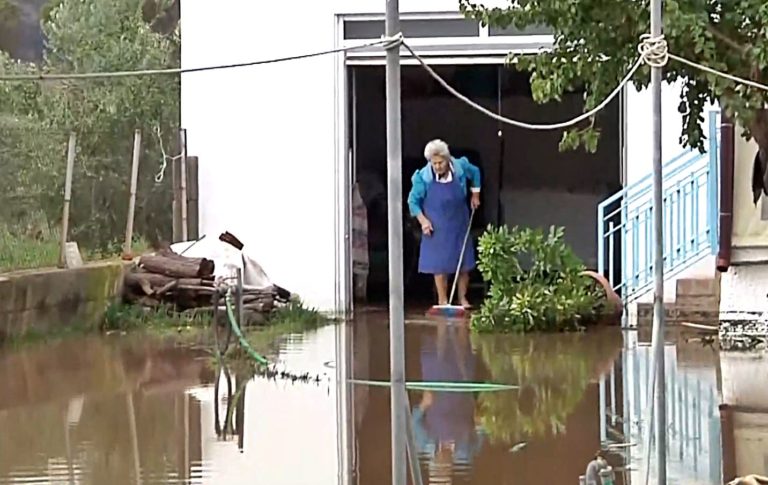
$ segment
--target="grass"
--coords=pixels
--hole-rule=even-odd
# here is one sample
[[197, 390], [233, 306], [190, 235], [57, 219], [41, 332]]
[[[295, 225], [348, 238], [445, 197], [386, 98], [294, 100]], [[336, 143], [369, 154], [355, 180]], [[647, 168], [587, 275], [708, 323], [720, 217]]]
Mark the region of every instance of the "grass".
[[100, 330], [104, 332], [150, 332], [157, 335], [174, 335], [185, 334], [194, 335], [210, 328], [210, 317], [200, 313], [183, 313], [177, 312], [170, 306], [162, 306], [150, 309], [139, 306], [118, 302], [110, 305], [107, 309]]
[[17, 234], [5, 227], [0, 227], [0, 246], [2, 250], [0, 254], [0, 272], [41, 267], [57, 266], [59, 254], [59, 246], [58, 231], [54, 234], [45, 234], [38, 239]]
[[[5, 226], [0, 226], [0, 273], [20, 270], [51, 267], [56, 267], [59, 259], [60, 238], [58, 229], [40, 230], [35, 237], [22, 234]], [[90, 250], [86, 248], [80, 248], [84, 262], [107, 260], [120, 257], [122, 250], [119, 244], [115, 244], [106, 250]], [[133, 254], [140, 254], [149, 248], [149, 244], [141, 238], [135, 238], [133, 245]]]
[[244, 334], [249, 344], [257, 351], [263, 354], [268, 354], [275, 351], [280, 339], [285, 336], [314, 330], [331, 323], [331, 319], [315, 309], [306, 307], [302, 302], [292, 301], [287, 305], [277, 309], [268, 316], [266, 325], [257, 327], [244, 328]]
[[[101, 330], [108, 332], [120, 331], [125, 332], [144, 331], [162, 335], [180, 335], [200, 343], [201, 340], [207, 340], [209, 344], [212, 337], [209, 333], [211, 318], [210, 314], [189, 312], [181, 313], [174, 311], [172, 307], [164, 306], [153, 309], [148, 309], [134, 305], [115, 303], [107, 309]], [[292, 302], [287, 305], [277, 309], [268, 316], [264, 325], [242, 328], [248, 343], [261, 353], [270, 353], [282, 337], [293, 334], [301, 333], [321, 327], [331, 322], [329, 318], [312, 308], [308, 308], [300, 302]], [[231, 348], [237, 347], [234, 334]], [[222, 311], [220, 318], [225, 317]]]

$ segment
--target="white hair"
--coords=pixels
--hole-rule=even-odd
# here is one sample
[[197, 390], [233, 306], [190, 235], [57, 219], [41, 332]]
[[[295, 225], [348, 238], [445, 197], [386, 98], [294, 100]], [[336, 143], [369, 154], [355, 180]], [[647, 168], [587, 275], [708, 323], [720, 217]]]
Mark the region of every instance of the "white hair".
[[425, 147], [424, 151], [424, 155], [427, 160], [431, 160], [435, 156], [440, 156], [446, 160], [450, 160], [451, 157], [448, 145], [443, 141], [439, 139], [436, 139], [429, 142]]

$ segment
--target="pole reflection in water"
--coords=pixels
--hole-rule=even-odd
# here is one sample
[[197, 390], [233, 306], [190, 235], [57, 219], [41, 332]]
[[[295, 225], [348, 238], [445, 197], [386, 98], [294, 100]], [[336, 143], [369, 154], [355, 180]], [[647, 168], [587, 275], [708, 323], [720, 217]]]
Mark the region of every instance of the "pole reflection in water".
[[[697, 483], [711, 485], [722, 483], [720, 418], [718, 409], [717, 372], [719, 364], [719, 352], [695, 342], [687, 343], [683, 337], [673, 336], [676, 344], [665, 344], [666, 402], [668, 420], [667, 441], [667, 468], [670, 479], [685, 479]], [[629, 473], [632, 483], [642, 483], [644, 475], [643, 448], [644, 410], [653, 403], [647, 402], [649, 372], [652, 367], [652, 353], [648, 343], [639, 341], [635, 333], [627, 333], [626, 343], [622, 352], [621, 362], [627, 371], [623, 379], [625, 392], [621, 431], [627, 441], [638, 445], [625, 451], [627, 460], [633, 470]], [[608, 414], [602, 409], [601, 416], [610, 430]], [[653, 483], [655, 465], [651, 462], [651, 483]]]

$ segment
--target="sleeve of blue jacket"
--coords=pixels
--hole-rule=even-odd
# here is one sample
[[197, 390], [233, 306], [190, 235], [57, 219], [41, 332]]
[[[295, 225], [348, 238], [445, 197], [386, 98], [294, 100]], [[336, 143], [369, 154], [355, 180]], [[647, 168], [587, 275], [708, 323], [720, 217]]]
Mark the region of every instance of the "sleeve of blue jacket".
[[455, 163], [460, 164], [462, 168], [466, 174], [468, 179], [470, 183], [470, 187], [469, 187], [472, 192], [480, 192], [481, 188], [481, 173], [479, 168], [471, 163], [469, 161], [466, 157], [462, 157], [455, 160]]
[[411, 216], [416, 217], [421, 214], [423, 210], [422, 205], [426, 194], [427, 186], [421, 175], [420, 171], [417, 170], [411, 178], [412, 187], [407, 200]]

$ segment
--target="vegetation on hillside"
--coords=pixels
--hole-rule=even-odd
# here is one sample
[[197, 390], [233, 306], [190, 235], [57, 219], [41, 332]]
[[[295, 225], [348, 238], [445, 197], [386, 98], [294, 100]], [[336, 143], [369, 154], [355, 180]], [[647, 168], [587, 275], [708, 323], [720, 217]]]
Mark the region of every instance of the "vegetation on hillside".
[[[0, 82], [0, 225], [6, 234], [16, 234], [20, 245], [51, 235], [60, 224], [68, 137], [71, 131], [78, 136], [71, 211], [70, 238], [89, 250], [109, 253], [119, 247], [126, 221], [130, 166], [134, 129], [141, 129], [143, 136], [135, 233], [151, 241], [167, 239], [170, 226], [170, 173], [165, 173], [165, 166], [177, 149], [179, 118], [179, 76], [162, 76], [35, 82]], [[18, 74], [91, 72], [173, 68], [179, 66], [180, 41], [177, 29], [159, 33], [155, 19], [147, 19], [146, 2], [139, 0], [59, 0], [48, 5], [42, 27], [45, 43], [42, 63], [34, 64], [14, 60], [6, 53], [0, 51], [0, 74]], [[164, 18], [167, 1], [154, 14]]]

